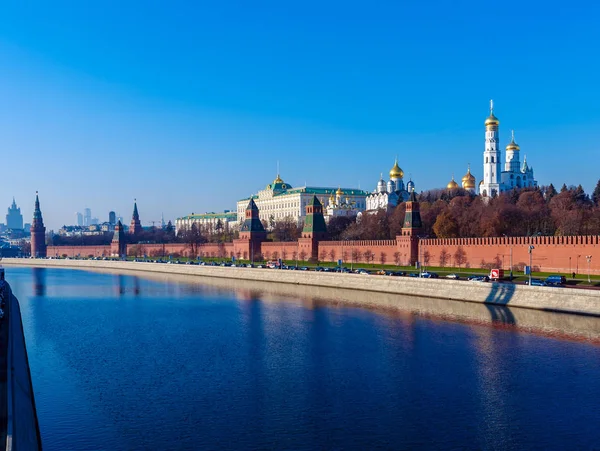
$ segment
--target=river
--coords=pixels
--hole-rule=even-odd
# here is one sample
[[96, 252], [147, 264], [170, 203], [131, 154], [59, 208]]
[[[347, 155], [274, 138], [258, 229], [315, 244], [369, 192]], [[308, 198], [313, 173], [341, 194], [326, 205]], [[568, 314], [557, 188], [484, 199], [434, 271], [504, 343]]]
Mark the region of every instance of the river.
[[[398, 310], [379, 311], [345, 306], [335, 290], [315, 293], [294, 287], [279, 287], [233, 281], [202, 281], [183, 277], [15, 267], [6, 269], [6, 276], [20, 302], [44, 450], [249, 449], [303, 450], [340, 449], [600, 449], [600, 319], [455, 302], [398, 298]], [[374, 296], [378, 294], [352, 292], [347, 296]]]

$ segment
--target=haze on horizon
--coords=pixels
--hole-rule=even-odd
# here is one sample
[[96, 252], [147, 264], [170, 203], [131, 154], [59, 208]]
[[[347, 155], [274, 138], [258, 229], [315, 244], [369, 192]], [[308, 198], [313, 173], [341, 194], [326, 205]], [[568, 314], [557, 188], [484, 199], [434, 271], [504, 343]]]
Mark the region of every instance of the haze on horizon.
[[287, 4], [270, 0], [252, 5], [228, 1], [202, 5], [184, 2], [175, 7], [138, 1], [95, 4], [64, 2], [14, 2], [0, 6], [0, 147], [5, 155], [0, 192], [0, 212], [3, 216], [14, 195], [26, 222], [30, 222], [37, 189], [48, 230], [75, 222], [75, 212], [88, 207], [103, 222], [112, 209], [129, 221], [136, 197], [143, 225], [188, 214], [235, 208], [236, 201], [258, 191], [275, 178], [278, 160], [282, 178], [291, 185], [352, 186], [373, 190], [381, 172], [386, 178], [396, 156], [406, 175], [413, 177], [418, 191], [445, 186], [453, 174], [460, 179], [469, 164], [479, 182], [489, 99], [494, 99], [504, 150], [512, 129], [540, 185], [582, 185], [589, 194], [599, 178], [600, 91], [597, 84], [600, 5], [591, 1], [571, 2], [556, 8], [544, 1], [506, 1], [493, 6], [472, 1], [420, 3], [377, 0], [368, 4], [336, 1]]

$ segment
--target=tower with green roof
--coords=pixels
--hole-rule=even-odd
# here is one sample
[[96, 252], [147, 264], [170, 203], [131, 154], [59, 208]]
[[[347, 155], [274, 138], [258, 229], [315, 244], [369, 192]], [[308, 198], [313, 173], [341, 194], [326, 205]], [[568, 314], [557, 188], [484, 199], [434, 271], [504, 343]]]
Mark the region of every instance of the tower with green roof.
[[320, 240], [324, 240], [328, 237], [326, 224], [323, 213], [323, 206], [316, 196], [315, 196], [306, 204], [306, 215], [302, 234], [298, 244], [300, 251], [304, 253], [309, 260], [314, 261], [318, 260], [318, 244]]
[[234, 240], [234, 251], [242, 255], [247, 255], [243, 258], [253, 261], [259, 257], [261, 253], [261, 243], [266, 240], [266, 231], [259, 217], [259, 209], [254, 201], [251, 197], [245, 212], [245, 219], [240, 228], [239, 239]]

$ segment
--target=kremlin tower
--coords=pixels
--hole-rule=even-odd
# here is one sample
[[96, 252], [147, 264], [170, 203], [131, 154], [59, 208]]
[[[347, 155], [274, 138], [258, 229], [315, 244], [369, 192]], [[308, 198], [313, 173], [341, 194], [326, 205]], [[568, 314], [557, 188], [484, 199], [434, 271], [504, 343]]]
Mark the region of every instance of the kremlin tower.
[[137, 207], [137, 203], [135, 199], [134, 201], [134, 208], [131, 222], [130, 224], [129, 233], [135, 235], [142, 231], [142, 227], [141, 224]]
[[31, 253], [32, 257], [46, 258], [45, 228], [40, 207], [38, 194], [36, 190], [36, 196], [34, 213], [31, 228]]
[[115, 229], [111, 245], [111, 254], [120, 257], [125, 257], [127, 253], [127, 246], [124, 228], [120, 220], [119, 220], [115, 227]]

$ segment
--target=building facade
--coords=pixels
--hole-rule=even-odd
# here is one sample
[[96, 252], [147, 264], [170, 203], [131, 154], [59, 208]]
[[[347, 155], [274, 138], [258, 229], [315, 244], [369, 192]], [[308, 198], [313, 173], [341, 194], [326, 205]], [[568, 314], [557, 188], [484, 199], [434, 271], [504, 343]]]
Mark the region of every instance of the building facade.
[[494, 197], [500, 193], [517, 188], [532, 187], [537, 187], [538, 185], [534, 177], [533, 168], [528, 166], [525, 157], [522, 165], [520, 162], [520, 147], [515, 141], [513, 130], [511, 142], [506, 147], [506, 160], [503, 168], [502, 163], [502, 158], [499, 140], [499, 119], [494, 115], [493, 106], [493, 100], [490, 103], [490, 114], [485, 123], [485, 147], [483, 157], [483, 179], [480, 183], [479, 188], [479, 194], [485, 197]]
[[23, 230], [23, 217], [20, 210], [17, 206], [14, 197], [13, 198], [12, 205], [8, 208], [8, 212], [6, 216], [6, 225], [8, 229], [15, 230]]
[[394, 209], [397, 205], [408, 200], [412, 191], [415, 186], [413, 181], [411, 180], [405, 184], [403, 179], [404, 175], [403, 170], [399, 167], [397, 159], [389, 173], [390, 179], [387, 183], [383, 178], [382, 173], [375, 190], [366, 197], [366, 211], [374, 211], [383, 209], [389, 212]]
[[[255, 195], [251, 196], [258, 208], [260, 219], [269, 224], [274, 221], [290, 218], [300, 224], [304, 221], [306, 214], [306, 206], [316, 196], [325, 210], [331, 205], [332, 214], [341, 215], [341, 210], [352, 210], [360, 213], [366, 209], [366, 198], [368, 193], [362, 190], [354, 188], [341, 188], [313, 187], [307, 186], [294, 188], [290, 185], [284, 182], [278, 174], [275, 180]], [[243, 223], [245, 216], [245, 211], [250, 198], [246, 198], [237, 202], [237, 223]], [[333, 213], [336, 209], [339, 213]], [[336, 204], [338, 198], [340, 203]], [[342, 192], [339, 196], [338, 191]]]
[[224, 230], [236, 230], [239, 226], [237, 213], [227, 210], [222, 213], [217, 213], [213, 212], [201, 214], [192, 214], [175, 219], [176, 234], [181, 230], [189, 229], [194, 223], [209, 233], [217, 232], [220, 226]]

